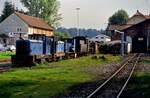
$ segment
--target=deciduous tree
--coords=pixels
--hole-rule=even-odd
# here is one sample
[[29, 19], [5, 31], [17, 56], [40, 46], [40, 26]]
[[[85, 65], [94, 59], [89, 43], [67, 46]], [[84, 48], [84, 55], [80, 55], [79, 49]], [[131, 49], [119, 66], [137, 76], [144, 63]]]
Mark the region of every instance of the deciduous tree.
[[69, 33], [63, 32], [55, 32], [55, 35], [61, 38], [70, 38], [71, 37]]
[[124, 10], [118, 10], [117, 12], [112, 15], [109, 19], [109, 24], [116, 24], [114, 25], [119, 24], [117, 25], [125, 24], [127, 21], [129, 17], [126, 11]]
[[60, 3], [59, 5], [59, 1], [55, 0], [21, 0], [22, 4], [28, 9], [28, 14], [32, 16], [38, 17], [43, 19], [53, 27], [55, 28], [56, 27], [59, 25], [59, 21], [61, 18], [61, 14], [58, 13]]
[[9, 2], [6, 1], [4, 5], [4, 10], [3, 8], [2, 14], [0, 18], [0, 22], [1, 22], [7, 18], [7, 17], [13, 13], [14, 13], [14, 9], [13, 5]]

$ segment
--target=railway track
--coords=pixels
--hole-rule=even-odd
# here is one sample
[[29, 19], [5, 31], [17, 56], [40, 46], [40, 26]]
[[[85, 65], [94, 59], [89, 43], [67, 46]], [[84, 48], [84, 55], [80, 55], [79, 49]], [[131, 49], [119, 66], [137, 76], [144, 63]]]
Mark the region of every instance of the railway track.
[[141, 55], [142, 54], [135, 54], [125, 62], [117, 71], [104, 82], [94, 91], [88, 96], [86, 97], [89, 98], [120, 98], [121, 95], [129, 81], [133, 73], [136, 66]]

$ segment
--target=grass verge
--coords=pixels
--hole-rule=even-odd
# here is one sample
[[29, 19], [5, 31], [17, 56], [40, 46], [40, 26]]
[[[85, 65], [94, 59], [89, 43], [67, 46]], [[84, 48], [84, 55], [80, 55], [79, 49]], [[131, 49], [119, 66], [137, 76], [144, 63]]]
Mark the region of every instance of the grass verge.
[[74, 85], [75, 85], [89, 81], [93, 81], [91, 80], [95, 77], [94, 76], [87, 72], [85, 72], [81, 69], [88, 68], [89, 66], [93, 67], [96, 65], [98, 65], [108, 63], [114, 61], [119, 61], [121, 57], [117, 56], [107, 55], [106, 58], [106, 60], [98, 59], [91, 59], [91, 57], [90, 56], [78, 58], [76, 59], [66, 60], [58, 62], [43, 64], [41, 64], [35, 67], [30, 68], [32, 69], [26, 68], [22, 68], [14, 69], [13, 71], [7, 72], [0, 74], [0, 97], [3, 98], [51, 98], [56, 95], [63, 92], [67, 92], [68, 88]]
[[150, 98], [150, 92], [149, 94], [150, 90], [150, 71], [149, 73], [141, 72], [137, 72], [133, 77], [133, 78], [130, 82], [128, 86], [125, 94], [123, 95], [126, 95], [122, 98]]
[[11, 58], [11, 55], [15, 54], [11, 52], [0, 52], [0, 59], [6, 59]]
[[150, 92], [149, 94], [150, 90], [150, 61], [149, 59], [145, 59], [141, 61], [138, 67], [139, 67], [138, 69], [134, 74], [128, 85], [126, 90], [124, 94], [124, 97], [122, 98], [150, 98]]

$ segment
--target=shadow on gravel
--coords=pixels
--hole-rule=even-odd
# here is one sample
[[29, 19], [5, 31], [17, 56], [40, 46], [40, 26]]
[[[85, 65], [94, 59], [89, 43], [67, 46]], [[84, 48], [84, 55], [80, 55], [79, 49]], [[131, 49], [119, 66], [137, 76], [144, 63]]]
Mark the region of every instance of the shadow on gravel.
[[73, 86], [68, 89], [68, 92], [63, 93], [59, 94], [53, 98], [85, 98], [92, 92], [90, 91], [94, 91], [103, 81], [104, 80], [100, 81], [95, 81], [91, 82], [83, 83], [76, 85]]
[[[101, 85], [104, 81], [105, 80], [98, 80], [100, 81], [96, 81], [84, 83], [73, 86], [67, 90], [69, 91], [64, 93], [59, 94], [53, 98], [86, 98], [88, 96]], [[118, 79], [113, 79], [113, 85], [110, 90], [111, 92], [113, 90], [116, 85], [118, 87], [121, 83], [122, 85], [122, 81], [125, 81], [124, 78], [118, 78], [120, 79], [116, 78]], [[95, 98], [107, 98], [105, 97], [99, 97], [99, 96], [99, 94], [104, 93], [102, 92], [98, 92], [98, 95], [95, 96], [98, 96], [98, 97], [93, 97]], [[107, 88], [111, 87], [109, 86], [111, 85], [107, 85], [106, 88]], [[104, 91], [105, 89], [105, 88], [103, 89]]]
[[[141, 74], [141, 75], [137, 77], [133, 77], [130, 81], [120, 98], [150, 98], [150, 73], [148, 74]], [[85, 98], [101, 85], [104, 81], [105, 80], [99, 80], [101, 81], [96, 81], [84, 83], [76, 85], [68, 89], [68, 92], [63, 93], [59, 94], [53, 98]], [[123, 83], [124, 85], [124, 81], [125, 81], [123, 77], [115, 79], [113, 79], [113, 86], [107, 85], [106, 88], [110, 88], [110, 87], [112, 88], [108, 90], [112, 93], [108, 93], [109, 95], [107, 96], [115, 96], [116, 92], [112, 90], [115, 89], [117, 86], [117, 88], [121, 88], [118, 86]], [[106, 96], [102, 94], [102, 96], [97, 95], [95, 95], [99, 97], [93, 97], [96, 98], [108, 98]], [[98, 92], [98, 94], [100, 94], [103, 92]], [[114, 98], [116, 97], [112, 97], [110, 98]]]

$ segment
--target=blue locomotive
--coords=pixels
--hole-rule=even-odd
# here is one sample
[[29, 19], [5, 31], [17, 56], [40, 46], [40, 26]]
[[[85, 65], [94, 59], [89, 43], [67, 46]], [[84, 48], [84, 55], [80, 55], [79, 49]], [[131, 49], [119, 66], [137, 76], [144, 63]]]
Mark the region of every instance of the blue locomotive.
[[[24, 40], [22, 39], [16, 41], [16, 54], [11, 57], [12, 63], [13, 65], [18, 66], [30, 66], [34, 64], [35, 63], [40, 63], [46, 61], [53, 61], [55, 57], [56, 58], [59, 58], [59, 56], [63, 57], [64, 56], [64, 53], [62, 53], [63, 55], [61, 55], [60, 50], [64, 48], [64, 44], [61, 43], [61, 44], [57, 42], [59, 41], [54, 40], [57, 38], [51, 37], [52, 38], [48, 37], [43, 37], [45, 38], [41, 38], [37, 40], [33, 40], [32, 38], [28, 40]], [[58, 54], [60, 55], [57, 55]]]
[[66, 59], [78, 57], [82, 55], [84, 55], [88, 54], [88, 40], [84, 37], [79, 36], [81, 37], [76, 37], [72, 38], [64, 39], [62, 41], [60, 40], [56, 37], [45, 37], [39, 38], [35, 40], [35, 39], [30, 38], [30, 40], [25, 40], [21, 39], [16, 41], [16, 54], [12, 56], [12, 64], [16, 66], [31, 66], [36, 63], [40, 63], [46, 61], [50, 62], [51, 61], [55, 61], [61, 58], [65, 58]]

